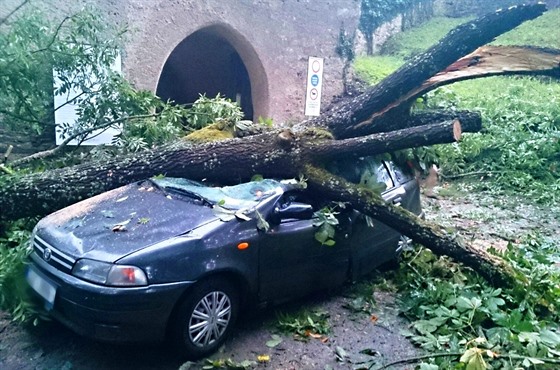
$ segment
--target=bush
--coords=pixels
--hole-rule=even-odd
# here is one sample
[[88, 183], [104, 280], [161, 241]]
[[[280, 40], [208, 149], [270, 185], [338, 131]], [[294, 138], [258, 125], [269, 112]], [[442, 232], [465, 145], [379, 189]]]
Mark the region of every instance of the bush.
[[4, 235], [0, 237], [0, 308], [11, 313], [13, 321], [25, 322], [33, 320], [35, 323], [40, 316], [39, 312], [32, 302], [28, 293], [28, 288], [24, 279], [25, 261], [29, 252], [28, 244], [31, 233], [31, 225], [35, 220], [22, 220], [6, 225], [7, 229]]

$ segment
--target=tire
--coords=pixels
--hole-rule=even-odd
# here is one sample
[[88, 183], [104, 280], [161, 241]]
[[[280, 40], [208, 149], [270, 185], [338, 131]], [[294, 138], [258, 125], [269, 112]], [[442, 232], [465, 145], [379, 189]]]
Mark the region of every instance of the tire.
[[173, 344], [182, 356], [188, 359], [195, 360], [209, 355], [218, 349], [223, 343], [231, 331], [237, 317], [239, 309], [239, 293], [232, 284], [222, 279], [211, 279], [199, 283], [190, 291], [177, 308], [170, 323], [170, 338]]

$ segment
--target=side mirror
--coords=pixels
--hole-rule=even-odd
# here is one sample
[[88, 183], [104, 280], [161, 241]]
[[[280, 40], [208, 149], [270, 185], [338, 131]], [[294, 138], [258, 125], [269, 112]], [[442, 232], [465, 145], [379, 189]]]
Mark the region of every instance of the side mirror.
[[275, 211], [276, 215], [281, 219], [311, 219], [313, 215], [314, 211], [312, 206], [308, 204], [299, 202], [291, 202], [284, 207], [285, 208], [280, 208]]

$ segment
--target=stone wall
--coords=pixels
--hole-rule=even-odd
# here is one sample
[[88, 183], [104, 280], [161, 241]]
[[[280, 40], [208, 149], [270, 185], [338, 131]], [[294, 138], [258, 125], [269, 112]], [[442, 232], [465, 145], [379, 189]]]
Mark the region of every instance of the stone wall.
[[[373, 54], [379, 52], [384, 43], [392, 36], [402, 31], [412, 28], [421, 24], [433, 17], [433, 1], [424, 1], [417, 4], [404, 13], [398, 15], [392, 19], [384, 23], [374, 31], [373, 40]], [[356, 40], [356, 53], [359, 55], [365, 55], [367, 50], [365, 38], [361, 31], [358, 30]]]
[[[335, 53], [339, 30], [343, 26], [352, 33], [357, 28], [359, 16], [360, 2], [356, 0], [238, 0], [234, 1], [210, 0], [83, 0], [64, 2], [59, 0], [46, 0], [32, 4], [46, 10], [55, 19], [71, 13], [85, 3], [92, 3], [108, 17], [108, 21], [128, 24], [128, 39], [122, 52], [124, 75], [138, 88], [156, 91], [162, 70], [169, 56], [184, 39], [201, 29], [215, 30], [216, 35], [227, 39], [236, 50], [249, 71], [254, 102], [257, 108], [253, 117], [271, 117], [277, 123], [299, 121], [303, 119], [307, 73], [307, 60], [309, 56], [324, 57], [323, 94], [323, 107], [343, 91], [342, 76], [343, 61]], [[21, 0], [2, 0], [0, 17], [19, 4]], [[4, 129], [0, 149], [10, 141]], [[19, 146], [20, 140], [15, 137], [12, 141]]]

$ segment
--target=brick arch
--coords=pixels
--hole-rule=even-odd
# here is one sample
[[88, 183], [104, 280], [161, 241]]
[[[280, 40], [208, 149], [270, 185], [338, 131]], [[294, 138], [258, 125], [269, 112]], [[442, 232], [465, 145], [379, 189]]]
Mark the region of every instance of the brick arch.
[[218, 92], [235, 101], [239, 101], [247, 119], [256, 119], [260, 116], [267, 117], [269, 113], [269, 93], [268, 80], [262, 63], [254, 48], [244, 36], [227, 24], [217, 23], [199, 29], [189, 35], [176, 46], [167, 59], [161, 72], [156, 91], [157, 95], [165, 100], [170, 99], [182, 104], [188, 104], [194, 102], [202, 92], [211, 97], [215, 96]]

